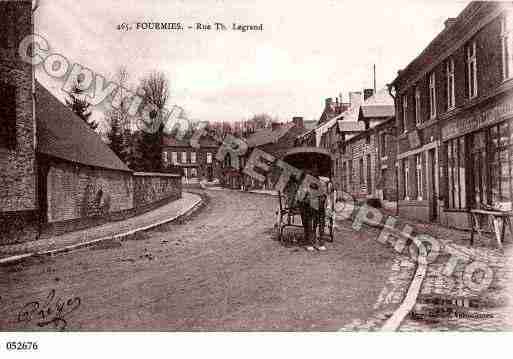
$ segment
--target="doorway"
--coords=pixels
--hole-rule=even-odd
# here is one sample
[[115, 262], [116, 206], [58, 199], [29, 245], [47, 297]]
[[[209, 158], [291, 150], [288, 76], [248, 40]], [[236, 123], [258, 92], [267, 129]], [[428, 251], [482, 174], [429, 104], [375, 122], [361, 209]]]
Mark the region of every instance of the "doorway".
[[438, 220], [438, 195], [436, 182], [437, 176], [437, 169], [436, 150], [431, 148], [428, 152], [428, 158], [429, 190], [429, 194], [430, 220], [434, 222]]

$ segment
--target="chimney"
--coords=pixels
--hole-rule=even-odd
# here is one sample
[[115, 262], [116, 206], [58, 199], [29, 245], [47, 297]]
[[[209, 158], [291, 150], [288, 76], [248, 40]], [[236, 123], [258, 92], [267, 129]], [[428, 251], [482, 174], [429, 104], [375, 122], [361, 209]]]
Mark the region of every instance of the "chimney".
[[300, 128], [304, 128], [304, 126], [303, 117], [299, 116], [294, 116], [292, 120], [293, 124], [294, 122], [295, 127]]
[[327, 110], [331, 110], [333, 106], [333, 102], [332, 98], [326, 98], [325, 101], [325, 109]]
[[354, 107], [360, 105], [362, 102], [362, 93], [358, 91], [356, 92], [349, 92], [349, 97], [350, 107]]
[[368, 99], [369, 98], [374, 95], [374, 89], [364, 89], [364, 101]]
[[455, 23], [457, 19], [455, 18], [448, 18], [444, 23], [445, 29], [447, 29]]

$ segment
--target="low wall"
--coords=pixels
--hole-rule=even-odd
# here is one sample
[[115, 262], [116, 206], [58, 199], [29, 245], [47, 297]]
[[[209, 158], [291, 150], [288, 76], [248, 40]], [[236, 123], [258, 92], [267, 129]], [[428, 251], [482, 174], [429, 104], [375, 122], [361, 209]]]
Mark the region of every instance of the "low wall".
[[30, 241], [38, 239], [39, 233], [39, 220], [37, 211], [19, 211], [21, 212], [0, 213], [0, 245], [5, 245]]
[[134, 188], [134, 204], [135, 208], [140, 209], [145, 208], [159, 202], [179, 199], [182, 195], [182, 185], [181, 176], [176, 174], [156, 173], [147, 173], [137, 172], [133, 174]]
[[112, 213], [128, 210], [134, 207], [134, 192], [132, 174], [128, 172], [109, 170], [82, 166], [69, 163], [58, 163], [51, 166], [48, 171], [47, 178], [47, 219], [49, 223], [92, 217], [103, 216]]
[[154, 173], [136, 173], [95, 168], [64, 162], [53, 162], [49, 168], [46, 176], [47, 190], [47, 198], [46, 223], [43, 223], [40, 235], [44, 236], [52, 236], [103, 224], [109, 222], [122, 220], [151, 210], [167, 202], [175, 200], [182, 197], [181, 176], [176, 174]]

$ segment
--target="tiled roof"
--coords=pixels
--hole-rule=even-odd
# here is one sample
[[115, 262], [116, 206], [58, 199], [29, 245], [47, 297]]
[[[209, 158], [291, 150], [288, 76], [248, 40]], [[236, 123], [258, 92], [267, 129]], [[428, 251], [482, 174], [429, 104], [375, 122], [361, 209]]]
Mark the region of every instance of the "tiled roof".
[[349, 122], [343, 121], [339, 121], [338, 124], [339, 130], [342, 132], [353, 132], [364, 131], [365, 129], [365, 123], [361, 121], [353, 121]]
[[386, 117], [391, 117], [395, 115], [395, 110], [394, 106], [383, 106], [376, 105], [372, 106], [362, 106], [361, 108], [361, 112], [363, 117], [373, 118]]
[[[191, 147], [191, 141], [190, 143], [191, 136], [184, 137], [180, 140], [177, 139], [176, 136], [169, 135], [163, 137], [163, 145], [169, 147]], [[203, 135], [200, 139], [199, 143], [201, 147], [218, 147], [220, 144], [209, 135]]]
[[261, 130], [254, 133], [247, 139], [247, 143], [250, 148], [259, 146], [264, 145], [270, 143], [275, 143], [282, 137], [290, 130], [295, 127], [294, 123], [290, 122], [281, 126], [277, 129], [274, 130], [270, 128]]
[[395, 115], [395, 111], [394, 100], [386, 88], [376, 91], [376, 94], [375, 94], [364, 101], [360, 108], [360, 115], [364, 117], [371, 118], [390, 117]]
[[101, 139], [99, 135], [93, 130], [79, 117], [65, 105], [62, 103], [40, 84], [36, 82], [36, 108], [38, 152], [72, 162], [91, 166], [124, 171], [131, 171]]

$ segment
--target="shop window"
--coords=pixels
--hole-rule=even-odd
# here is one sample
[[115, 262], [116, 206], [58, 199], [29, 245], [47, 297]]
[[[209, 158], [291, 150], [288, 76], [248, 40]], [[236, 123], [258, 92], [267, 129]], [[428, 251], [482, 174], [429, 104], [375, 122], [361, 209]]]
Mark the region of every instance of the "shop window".
[[489, 145], [490, 167], [490, 177], [491, 203], [493, 207], [504, 209], [511, 209], [511, 160], [510, 130], [508, 121], [490, 128], [489, 131], [490, 140]]
[[0, 84], [0, 147], [11, 149], [15, 148], [17, 140], [16, 127], [16, 88], [13, 86], [4, 84]]
[[483, 205], [488, 205], [488, 186], [488, 178], [487, 151], [486, 140], [487, 136], [486, 129], [473, 134], [472, 137], [471, 156], [472, 172], [472, 177], [474, 188], [474, 205], [479, 207]]
[[465, 167], [466, 162], [465, 157], [465, 137], [460, 138], [454, 139], [447, 142], [447, 164], [448, 196], [448, 200], [447, 207], [453, 209], [466, 209], [466, 190]]

